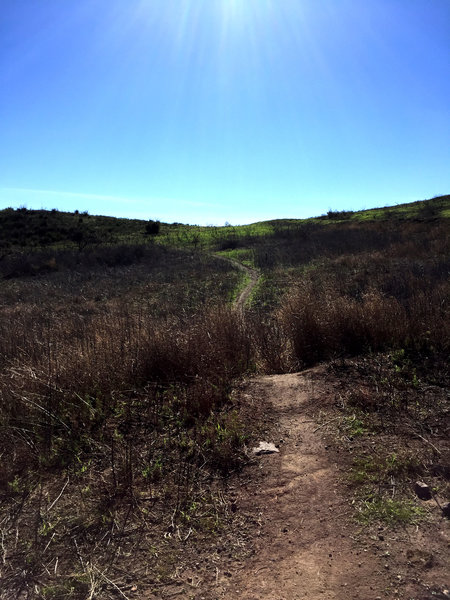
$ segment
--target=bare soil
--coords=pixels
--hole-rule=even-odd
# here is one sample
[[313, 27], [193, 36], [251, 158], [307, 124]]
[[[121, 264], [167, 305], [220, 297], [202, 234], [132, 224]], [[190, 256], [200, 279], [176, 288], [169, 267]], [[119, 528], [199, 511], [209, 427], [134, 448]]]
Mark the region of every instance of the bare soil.
[[[336, 433], [339, 414], [334, 403], [342, 390], [342, 375], [334, 374], [327, 364], [299, 373], [256, 377], [242, 383], [236, 391], [234, 400], [243, 418], [259, 424], [259, 434], [248, 447], [249, 462], [240, 473], [211, 483], [217, 504], [217, 527], [205, 531], [212, 519], [205, 514], [204, 532], [191, 529], [188, 521], [172, 527], [164, 519], [163, 505], [141, 513], [149, 522], [150, 529], [138, 536], [124, 517], [119, 543], [109, 570], [102, 573], [88, 555], [83, 560], [84, 569], [97, 581], [98, 597], [91, 582], [84, 583], [79, 592], [40, 595], [29, 587], [16, 596], [2, 588], [2, 571], [7, 553], [0, 538], [0, 555], [0, 598], [54, 598], [116, 598], [152, 600], [172, 599], [201, 600], [370, 600], [393, 599], [416, 600], [443, 600], [450, 597], [449, 572], [450, 524], [434, 501], [421, 502], [427, 517], [417, 524], [390, 526], [381, 523], [361, 524], [357, 522], [352, 489], [347, 480], [352, 463], [352, 443], [343, 443]], [[260, 441], [275, 442], [279, 453], [254, 457], [251, 448]], [[59, 505], [72, 502], [64, 491], [67, 484], [62, 480], [50, 493]], [[66, 505], [64, 513], [81, 509]], [[354, 376], [346, 384], [356, 386]]]
[[270, 439], [279, 446], [280, 453], [257, 457], [233, 486], [237, 491], [234, 501], [236, 516], [250, 539], [247, 559], [235, 560], [236, 548], [230, 548], [229, 559], [218, 557], [215, 566], [215, 578], [198, 576], [197, 593], [193, 591], [184, 597], [207, 600], [233, 598], [245, 600], [343, 599], [374, 600], [385, 598], [404, 598], [410, 600], [427, 600], [449, 597], [449, 569], [450, 525], [448, 520], [443, 518], [438, 507], [426, 502], [429, 515], [424, 524], [395, 527], [358, 525], [345, 482], [348, 459], [341, 448], [324, 432], [335, 384], [322, 366], [302, 373], [258, 377], [250, 382], [240, 391], [243, 401], [254, 407], [255, 412], [265, 411]]

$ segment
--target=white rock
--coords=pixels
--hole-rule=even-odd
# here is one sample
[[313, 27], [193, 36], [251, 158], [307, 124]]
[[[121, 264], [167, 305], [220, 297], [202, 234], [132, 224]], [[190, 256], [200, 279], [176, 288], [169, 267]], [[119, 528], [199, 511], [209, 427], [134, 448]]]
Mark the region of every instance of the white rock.
[[252, 450], [255, 455], [270, 454], [275, 453], [279, 453], [279, 451], [275, 444], [269, 442], [261, 441], [258, 446], [253, 448]]

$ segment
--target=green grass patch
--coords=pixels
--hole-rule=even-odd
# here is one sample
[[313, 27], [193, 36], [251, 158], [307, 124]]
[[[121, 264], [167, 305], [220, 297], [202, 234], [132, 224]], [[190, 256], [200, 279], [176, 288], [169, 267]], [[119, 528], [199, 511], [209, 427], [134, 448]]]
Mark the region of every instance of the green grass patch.
[[348, 478], [351, 483], [364, 484], [376, 481], [379, 475], [379, 466], [376, 462], [373, 457], [362, 457], [354, 459], [352, 467], [348, 475]]
[[252, 294], [251, 301], [252, 308], [256, 310], [270, 311], [274, 309], [279, 305], [288, 285], [289, 278], [282, 273], [275, 271], [273, 273], [269, 272], [261, 275], [258, 282], [255, 287]]
[[254, 265], [254, 254], [252, 249], [246, 248], [241, 249], [233, 249], [221, 251], [217, 253], [220, 256], [233, 260], [253, 269]]
[[403, 499], [399, 500], [375, 496], [375, 497], [362, 501], [358, 508], [357, 520], [365, 524], [376, 522], [382, 522], [389, 525], [408, 524], [413, 524], [423, 520], [426, 514], [422, 507], [416, 505], [413, 501]]
[[361, 415], [352, 414], [343, 418], [342, 424], [343, 430], [347, 436], [352, 437], [362, 436], [368, 434], [368, 429], [364, 420]]
[[229, 300], [231, 304], [234, 304], [237, 300], [242, 291], [243, 291], [250, 281], [249, 275], [246, 272], [242, 271], [239, 273], [240, 279], [238, 285], [232, 290], [229, 296]]

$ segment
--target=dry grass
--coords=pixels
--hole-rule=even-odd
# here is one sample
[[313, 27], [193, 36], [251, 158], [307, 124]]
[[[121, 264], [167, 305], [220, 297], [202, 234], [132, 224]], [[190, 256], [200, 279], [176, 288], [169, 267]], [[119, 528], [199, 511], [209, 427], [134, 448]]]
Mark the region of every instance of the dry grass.
[[[405, 352], [400, 368], [411, 370], [409, 386], [420, 376], [420, 366], [439, 383], [450, 337], [448, 311], [448, 246], [445, 227], [438, 222], [405, 222], [397, 223], [352, 223], [305, 226], [275, 233], [271, 238], [255, 238], [254, 259], [264, 273], [259, 307], [239, 315], [228, 305], [241, 276], [228, 264], [197, 252], [176, 251], [154, 245], [95, 248], [85, 252], [48, 250], [7, 256], [1, 264], [3, 285], [0, 295], [0, 456], [2, 584], [4, 598], [61, 598], [110, 597], [127, 587], [123, 575], [139, 555], [141, 566], [151, 562], [147, 576], [148, 589], [169, 581], [187, 543], [213, 545], [228, 509], [217, 482], [244, 462], [244, 447], [252, 428], [233, 403], [231, 392], [236, 379], [251, 371], [285, 372], [326, 360], [383, 351]], [[381, 401], [363, 387], [345, 400], [348, 406], [378, 417], [384, 428], [401, 409], [423, 429], [433, 416], [433, 402], [406, 403], [407, 395], [382, 383], [387, 377], [379, 375], [377, 386], [385, 393]], [[282, 274], [280, 290], [274, 274]]]
[[231, 268], [214, 259], [179, 252], [157, 251], [157, 259], [153, 258], [110, 268], [86, 267], [86, 260], [76, 271], [56, 255], [60, 270], [35, 276], [8, 279], [1, 295], [0, 440], [0, 491], [2, 498], [0, 525], [3, 557], [2, 598], [86, 598], [95, 590], [114, 589], [112, 569], [123, 552], [140, 542], [147, 552], [157, 546], [159, 558], [154, 565], [155, 584], [170, 578], [187, 534], [196, 540], [212, 536], [227, 506], [218, 502], [213, 482], [242, 463], [246, 429], [231, 407], [230, 394], [232, 381], [248, 369], [251, 350], [242, 320], [224, 302], [233, 292], [237, 279]]
[[370, 251], [313, 261], [296, 276], [291, 276], [290, 288], [281, 301], [277, 314], [276, 327], [284, 330], [284, 343], [279, 344], [280, 351], [288, 346], [291, 350], [292, 368], [332, 358], [391, 348], [407, 347], [440, 353], [448, 352], [449, 328], [449, 309], [448, 302], [450, 287], [448, 280], [449, 252], [445, 229], [439, 226], [428, 232], [425, 240], [426, 227], [419, 236], [414, 224], [412, 230], [403, 232], [401, 241], [388, 245], [382, 250]]

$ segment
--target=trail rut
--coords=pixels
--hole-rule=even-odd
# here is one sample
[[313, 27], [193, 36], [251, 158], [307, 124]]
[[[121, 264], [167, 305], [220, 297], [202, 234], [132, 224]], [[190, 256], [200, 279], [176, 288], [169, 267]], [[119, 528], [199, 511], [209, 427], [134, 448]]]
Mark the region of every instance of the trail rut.
[[249, 276], [249, 281], [242, 291], [239, 294], [235, 300], [233, 306], [236, 311], [242, 313], [246, 303], [257, 284], [260, 278], [260, 274], [257, 270], [247, 266], [231, 258], [219, 255], [215, 255], [219, 258], [231, 264]]
[[291, 374], [287, 375], [261, 377], [254, 381], [252, 393], [271, 399], [280, 439], [280, 454], [262, 457], [260, 467], [265, 474], [255, 493], [245, 500], [261, 506], [262, 525], [255, 555], [224, 592], [224, 597], [240, 598], [244, 600], [291, 600], [303, 598], [342, 599], [357, 598], [376, 598], [372, 591], [377, 571], [382, 571], [382, 566], [376, 559], [361, 555], [357, 544], [351, 538], [346, 524], [350, 507], [342, 499], [338, 490], [339, 468], [328, 456], [316, 423], [305, 414], [305, 407], [310, 399], [311, 383], [305, 375]]

